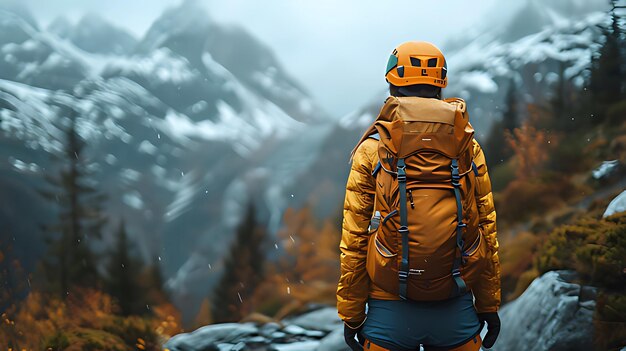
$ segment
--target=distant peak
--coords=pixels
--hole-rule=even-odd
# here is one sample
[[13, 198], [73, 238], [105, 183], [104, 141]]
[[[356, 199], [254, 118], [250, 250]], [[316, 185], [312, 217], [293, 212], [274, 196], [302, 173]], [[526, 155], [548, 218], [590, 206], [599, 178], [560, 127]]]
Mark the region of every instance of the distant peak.
[[140, 50], [145, 52], [153, 50], [159, 47], [169, 38], [187, 34], [192, 34], [206, 32], [211, 25], [211, 19], [205, 6], [197, 0], [184, 0], [176, 5], [168, 7], [153, 23], [142, 40]]
[[112, 25], [101, 16], [100, 15], [93, 12], [86, 12], [81, 18], [78, 23], [78, 25], [82, 25], [91, 23], [93, 24]]
[[107, 33], [114, 33], [118, 35], [122, 35], [126, 37], [132, 37], [132, 40], [136, 40], [126, 29], [118, 26], [112, 23], [105, 18], [98, 14], [93, 12], [88, 12], [83, 15], [79, 21], [76, 26], [76, 30], [83, 30], [86, 28], [90, 28]]

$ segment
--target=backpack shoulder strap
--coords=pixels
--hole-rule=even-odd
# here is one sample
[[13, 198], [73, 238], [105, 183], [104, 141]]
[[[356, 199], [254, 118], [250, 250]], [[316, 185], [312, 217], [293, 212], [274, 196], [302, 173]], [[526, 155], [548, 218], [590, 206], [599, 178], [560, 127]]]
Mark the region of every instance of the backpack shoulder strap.
[[[379, 160], [378, 162], [371, 174], [372, 174], [373, 177], [376, 177], [376, 175], [379, 171], [380, 170], [382, 165], [381, 164]], [[380, 141], [380, 134], [378, 133], [374, 133], [367, 137], [375, 140]]]

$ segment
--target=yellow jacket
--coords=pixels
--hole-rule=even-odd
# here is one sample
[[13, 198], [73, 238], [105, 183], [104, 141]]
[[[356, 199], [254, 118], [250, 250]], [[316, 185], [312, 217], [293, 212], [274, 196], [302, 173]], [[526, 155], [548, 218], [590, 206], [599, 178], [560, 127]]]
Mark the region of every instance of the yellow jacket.
[[[378, 141], [369, 137], [361, 143], [355, 152], [347, 184], [343, 212], [342, 235], [340, 246], [341, 275], [337, 291], [337, 307], [340, 318], [350, 326], [357, 327], [365, 320], [365, 305], [369, 297], [388, 300], [399, 300], [398, 296], [390, 294], [371, 284], [366, 268], [367, 247], [369, 238], [368, 227], [372, 215], [374, 202], [375, 182], [372, 172], [378, 161]], [[500, 270], [496, 224], [496, 215], [491, 187], [484, 154], [478, 142], [474, 139], [473, 144], [476, 165], [478, 170], [477, 184], [475, 193], [479, 214], [479, 224], [483, 229], [491, 254], [491, 266], [482, 274], [480, 283], [473, 290], [477, 312], [496, 312], [500, 304]]]

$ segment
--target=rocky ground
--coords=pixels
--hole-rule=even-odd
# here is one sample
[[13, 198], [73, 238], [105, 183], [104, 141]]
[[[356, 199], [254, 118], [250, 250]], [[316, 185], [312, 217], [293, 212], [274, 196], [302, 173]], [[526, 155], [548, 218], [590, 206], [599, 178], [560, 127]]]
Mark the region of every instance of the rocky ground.
[[348, 350], [343, 341], [342, 323], [337, 315], [336, 309], [332, 307], [323, 307], [290, 319], [285, 320], [280, 323], [269, 323], [262, 325], [251, 323], [233, 323], [209, 325], [190, 333], [176, 335], [166, 343], [165, 347], [171, 351], [223, 351], [227, 350], [274, 351], [300, 351], [311, 350], [338, 351]]
[[[504, 306], [501, 311], [502, 327], [501, 335], [492, 350], [532, 350], [571, 351], [592, 349], [592, 319], [595, 308], [596, 288], [571, 283], [575, 278], [575, 273], [568, 271], [552, 271], [536, 279], [520, 297]], [[343, 342], [342, 325], [333, 307], [323, 307], [281, 322], [259, 325], [252, 323], [236, 323], [211, 325], [200, 328], [193, 332], [175, 336], [164, 346], [171, 351], [240, 351], [244, 350], [257, 351], [338, 351], [348, 350]]]

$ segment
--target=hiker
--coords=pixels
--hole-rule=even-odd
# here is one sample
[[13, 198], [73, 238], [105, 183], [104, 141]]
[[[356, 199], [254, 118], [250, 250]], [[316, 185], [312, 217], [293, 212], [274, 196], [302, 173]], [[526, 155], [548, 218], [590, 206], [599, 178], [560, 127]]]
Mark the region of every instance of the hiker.
[[[390, 94], [373, 124], [366, 131], [352, 152], [352, 165], [347, 183], [343, 215], [341, 250], [341, 275], [337, 291], [338, 313], [344, 324], [345, 341], [352, 350], [419, 350], [421, 345], [426, 350], [477, 350], [492, 347], [499, 333], [500, 270], [496, 232], [496, 215], [484, 153], [475, 139], [464, 100], [458, 98], [442, 99], [442, 90], [447, 84], [447, 64], [441, 51], [432, 44], [425, 42], [406, 42], [397, 47], [390, 56], [386, 73]], [[480, 332], [485, 324], [488, 332], [481, 342]]]

